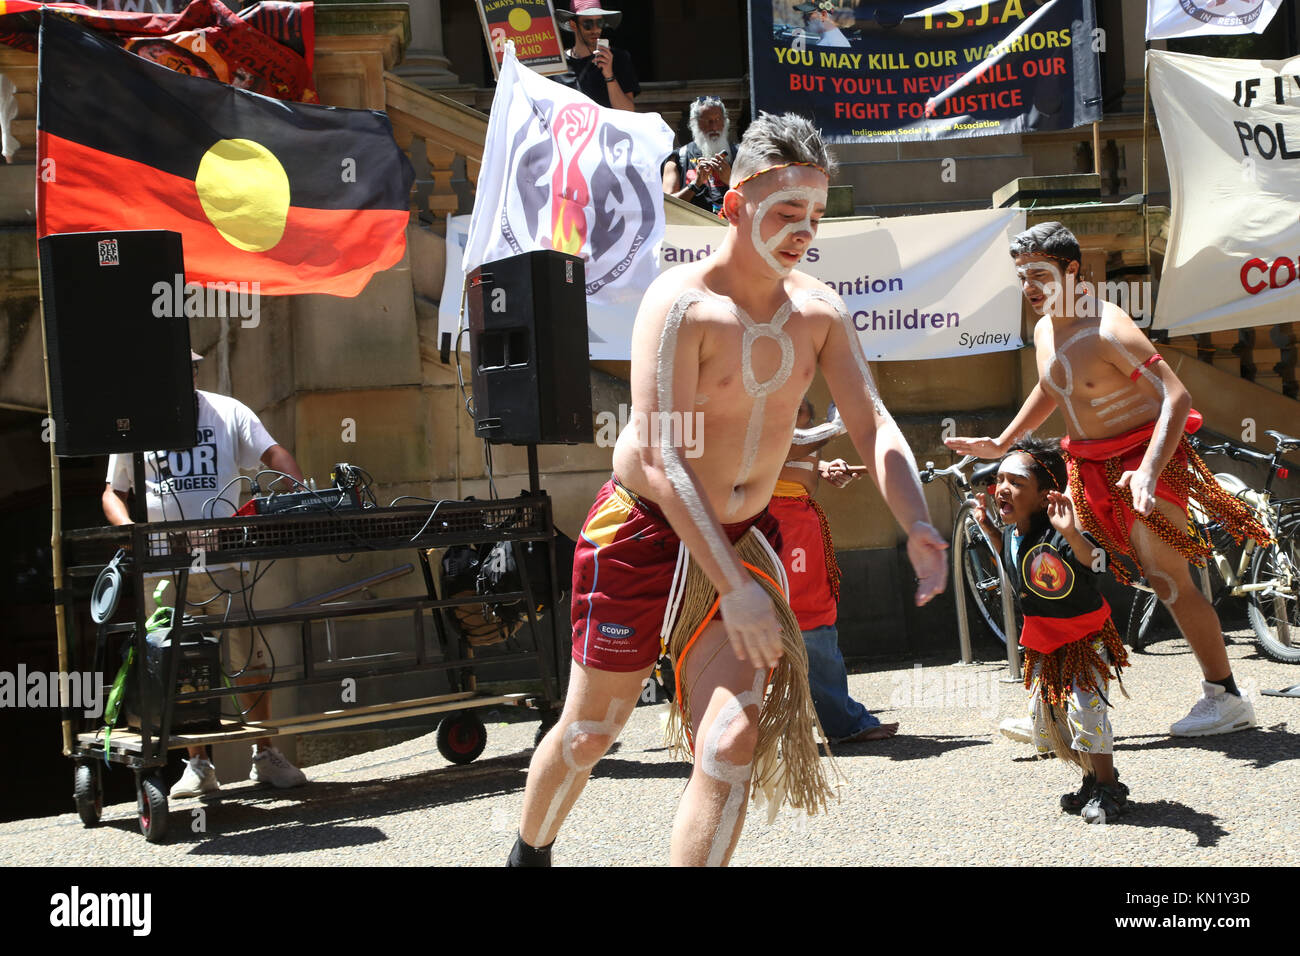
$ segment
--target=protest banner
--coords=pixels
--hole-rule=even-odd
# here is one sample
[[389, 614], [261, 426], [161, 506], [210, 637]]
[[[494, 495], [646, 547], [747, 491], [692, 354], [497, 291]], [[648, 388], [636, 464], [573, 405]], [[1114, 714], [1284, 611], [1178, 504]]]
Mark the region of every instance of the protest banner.
[[[1021, 347], [1021, 295], [1008, 249], [1011, 237], [1025, 228], [1023, 209], [968, 211], [886, 219], [824, 222], [800, 269], [818, 278], [843, 298], [868, 360], [901, 361], [972, 355]], [[629, 360], [638, 296], [605, 306], [589, 299], [589, 321], [602, 340], [591, 339], [592, 358]], [[658, 258], [659, 271], [712, 254], [725, 234], [725, 226], [667, 225]], [[455, 335], [463, 274], [456, 251], [463, 246], [469, 216], [448, 219], [448, 253], [438, 330]]]
[[839, 8], [833, 31], [797, 9], [795, 0], [758, 0], [750, 5], [751, 90], [755, 111], [810, 113], [829, 142], [905, 142], [1067, 129], [1101, 119], [1099, 51], [1104, 41], [1096, 26], [1092, 0], [1001, 0], [957, 3], [893, 2]]
[[1150, 87], [1169, 170], [1172, 206], [1168, 241], [1153, 327], [1180, 335], [1293, 321], [1300, 285], [1300, 104], [1300, 57], [1283, 62], [1203, 57], [1149, 50]]
[[1222, 34], [1263, 33], [1281, 5], [1281, 0], [1148, 0], [1146, 38], [1151, 40]]
[[495, 75], [499, 75], [507, 41], [513, 43], [516, 57], [521, 64], [543, 75], [565, 72], [567, 67], [551, 0], [476, 0]]

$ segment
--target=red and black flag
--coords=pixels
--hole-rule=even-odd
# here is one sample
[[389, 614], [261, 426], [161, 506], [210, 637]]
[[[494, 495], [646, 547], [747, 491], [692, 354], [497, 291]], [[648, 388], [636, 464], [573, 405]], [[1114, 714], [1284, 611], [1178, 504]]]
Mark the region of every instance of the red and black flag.
[[46, 11], [41, 26], [37, 111], [38, 141], [37, 234], [136, 229], [171, 229], [183, 235], [187, 280], [198, 282], [257, 282], [265, 294], [318, 293], [355, 297], [374, 273], [394, 265], [403, 256], [413, 169], [393, 138], [391, 124], [382, 112], [316, 106], [275, 100], [211, 80], [180, 74], [127, 52], [59, 16]]

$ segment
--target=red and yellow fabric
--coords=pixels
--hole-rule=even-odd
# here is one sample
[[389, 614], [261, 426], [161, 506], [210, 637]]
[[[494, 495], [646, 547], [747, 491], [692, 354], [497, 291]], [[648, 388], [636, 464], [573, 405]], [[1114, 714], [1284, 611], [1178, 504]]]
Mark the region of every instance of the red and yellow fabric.
[[0, 0], [0, 44], [36, 53], [42, 7], [99, 32], [107, 40], [138, 55], [182, 73], [212, 79], [275, 98], [305, 102], [318, 102], [312, 74], [314, 51], [314, 4], [266, 0], [237, 13], [218, 0], [193, 0], [179, 13], [142, 13], [96, 9], [78, 3], [42, 3], [31, 0]]
[[355, 297], [374, 273], [396, 264], [403, 257], [413, 171], [383, 113], [279, 102], [214, 81], [180, 74], [130, 54], [60, 16], [46, 13], [42, 30], [38, 107], [37, 234], [168, 228], [182, 234], [187, 280], [202, 283], [257, 282], [263, 294], [320, 293]]
[[789, 583], [790, 605], [803, 631], [836, 624], [837, 619], [840, 573], [826, 515], [801, 483], [779, 480], [768, 509], [780, 526], [782, 545], [779, 553]]
[[[1183, 556], [1200, 567], [1213, 546], [1185, 528], [1177, 527], [1155, 507], [1147, 516], [1134, 511], [1130, 489], [1116, 485], [1123, 472], [1139, 468], [1156, 425], [1153, 421], [1116, 437], [1091, 440], [1062, 438], [1062, 448], [1069, 454], [1070, 493], [1083, 528], [1095, 537], [1108, 554], [1110, 568], [1122, 585], [1130, 584], [1131, 574], [1119, 556], [1127, 558], [1143, 573], [1131, 540], [1132, 525], [1139, 521]], [[1158, 477], [1156, 495], [1185, 509], [1190, 499], [1212, 520], [1221, 524], [1239, 544], [1247, 536], [1263, 544], [1271, 540], [1268, 532], [1243, 502], [1226, 492], [1183, 436], [1174, 454]], [[1199, 429], [1203, 420], [1198, 410], [1190, 411], [1184, 431], [1189, 434]]]

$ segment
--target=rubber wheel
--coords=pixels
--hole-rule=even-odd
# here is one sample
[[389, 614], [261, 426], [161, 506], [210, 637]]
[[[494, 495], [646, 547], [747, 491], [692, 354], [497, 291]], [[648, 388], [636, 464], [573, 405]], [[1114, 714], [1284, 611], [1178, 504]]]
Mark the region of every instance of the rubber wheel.
[[[1261, 651], [1269, 658], [1280, 663], [1300, 664], [1300, 552], [1300, 545], [1296, 536], [1283, 533], [1276, 545], [1255, 550], [1248, 574], [1250, 583], [1256, 586], [1267, 583], [1272, 586], [1266, 591], [1253, 590], [1249, 593], [1248, 616]], [[1283, 641], [1280, 626], [1284, 621], [1290, 644]]]
[[439, 752], [449, 761], [459, 764], [468, 764], [481, 755], [486, 745], [486, 729], [481, 719], [471, 711], [460, 711], [447, 716], [440, 723], [437, 730], [436, 741]]
[[77, 764], [74, 774], [74, 799], [79, 817], [86, 827], [97, 826], [100, 822], [103, 806], [103, 796], [101, 774], [98, 766], [90, 762]]
[[142, 833], [148, 842], [157, 844], [165, 842], [168, 828], [168, 802], [161, 778], [151, 777], [137, 781], [137, 804], [139, 825]]
[[990, 634], [1002, 644], [1006, 645], [1006, 636], [1002, 618], [1001, 580], [998, 565], [992, 552], [990, 543], [970, 513], [970, 506], [966, 505], [961, 520], [960, 563], [965, 579], [967, 592], [978, 613], [978, 617], [984, 624]]
[[1144, 652], [1147, 646], [1153, 620], [1160, 603], [1155, 593], [1138, 590], [1132, 604], [1126, 630], [1125, 641], [1133, 651]]

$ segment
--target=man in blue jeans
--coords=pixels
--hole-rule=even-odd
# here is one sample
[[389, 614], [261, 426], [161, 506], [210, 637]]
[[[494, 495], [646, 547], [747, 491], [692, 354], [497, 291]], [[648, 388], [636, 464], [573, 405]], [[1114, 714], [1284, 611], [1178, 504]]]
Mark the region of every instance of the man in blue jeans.
[[808, 653], [810, 686], [817, 716], [828, 739], [833, 743], [853, 743], [889, 738], [897, 732], [898, 723], [882, 724], [868, 709], [849, 695], [846, 668], [839, 648], [836, 624], [839, 589], [839, 571], [826, 517], [812, 497], [821, 477], [836, 487], [843, 487], [861, 475], [864, 466], [850, 466], [842, 460], [820, 461], [816, 450], [842, 431], [837, 414], [823, 425], [812, 428], [815, 413], [811, 402], [805, 397], [797, 422], [796, 442], [779, 477], [769, 511], [779, 522], [782, 540], [781, 557], [789, 583], [791, 607], [798, 620]]

